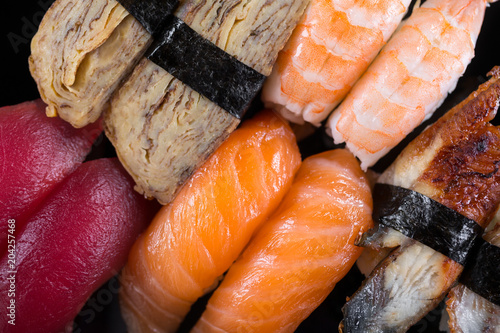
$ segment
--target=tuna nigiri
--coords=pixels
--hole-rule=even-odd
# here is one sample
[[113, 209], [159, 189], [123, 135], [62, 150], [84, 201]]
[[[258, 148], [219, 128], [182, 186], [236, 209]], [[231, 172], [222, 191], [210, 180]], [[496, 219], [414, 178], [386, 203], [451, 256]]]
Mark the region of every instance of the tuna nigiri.
[[[450, 319], [448, 323], [450, 332], [455, 333], [466, 333], [470, 332], [485, 333], [496, 333], [500, 332], [500, 304], [496, 304], [485, 298], [479, 295], [463, 284], [459, 284], [458, 286], [454, 287], [448, 295], [448, 299], [446, 302], [448, 315]], [[497, 213], [496, 217], [492, 223], [494, 225], [492, 229], [487, 231], [483, 237], [488, 242], [496, 247], [500, 247], [500, 215]], [[492, 259], [492, 265], [499, 262], [500, 258], [487, 258]], [[478, 267], [478, 269], [485, 269], [485, 267]], [[495, 276], [497, 282], [500, 277]], [[469, 261], [475, 260], [475, 258], [470, 258]], [[474, 287], [484, 287], [482, 286], [471, 286]]]
[[346, 150], [333, 150], [310, 157], [303, 162], [289, 191], [277, 210], [253, 238], [241, 257], [232, 265], [221, 284], [210, 298], [206, 309], [193, 332], [293, 332], [298, 326], [328, 295], [337, 283], [351, 268], [363, 249], [354, 245], [355, 238], [372, 226], [371, 214], [372, 208], [371, 190], [357, 160]]
[[[500, 130], [487, 122], [495, 117], [500, 102], [500, 68], [496, 67], [491, 73], [493, 77], [465, 100], [454, 108], [410, 143], [387, 170], [378, 179], [379, 183], [393, 185], [418, 192], [485, 227], [493, 216], [500, 201], [500, 172], [498, 166], [500, 159]], [[365, 235], [361, 244], [376, 250], [380, 248], [394, 249], [372, 272], [344, 307], [344, 319], [341, 327], [344, 332], [404, 332], [438, 304], [453, 286], [463, 269], [461, 265], [443, 254], [384, 225], [379, 224]]]
[[370, 167], [424, 120], [429, 118], [446, 97], [448, 93], [454, 89], [459, 78], [463, 73], [474, 55], [475, 42], [479, 34], [488, 0], [428, 0], [420, 7], [415, 9], [409, 19], [403, 23], [340, 105], [331, 115], [326, 125], [336, 144], [345, 142], [348, 148], [361, 160], [363, 169]]
[[242, 124], [191, 177], [172, 203], [163, 207], [147, 230], [134, 245], [122, 274], [121, 307], [130, 332], [174, 332], [194, 302], [211, 288], [239, 255], [256, 229], [277, 206], [291, 185], [293, 177], [300, 164], [300, 156], [293, 132], [279, 117], [270, 111], [260, 114]]
[[[28, 333], [71, 332], [73, 320], [92, 293], [121, 269], [125, 264], [128, 253], [139, 233], [144, 230], [157, 208], [154, 202], [148, 202], [133, 190], [133, 182], [116, 159], [99, 159], [84, 163], [62, 180], [26, 219], [25, 226], [17, 225], [17, 221], [13, 222], [13, 228], [18, 229], [16, 237], [9, 237], [9, 252], [0, 258], [0, 305], [5, 311], [0, 318], [0, 333]], [[6, 309], [14, 304], [13, 312]], [[63, 125], [71, 126], [58, 119]]]
[[349, 1], [331, 0], [313, 0], [301, 21], [295, 29], [284, 50], [280, 52], [277, 62], [263, 88], [262, 99], [267, 107], [273, 107], [289, 120], [298, 123], [309, 122], [318, 126], [342, 100], [357, 80], [363, 73], [395, 30], [406, 12], [411, 0], [366, 1], [354, 0]]
[[61, 181], [78, 167], [88, 154], [95, 139], [102, 132], [101, 123], [95, 123], [81, 129], [75, 129], [60, 119], [48, 119], [43, 112], [46, 106], [40, 99], [11, 106], [0, 107], [0, 151], [4, 152], [1, 159], [0, 183], [2, 187], [0, 194], [0, 254], [5, 253], [7, 238], [7, 219], [15, 219], [17, 224], [16, 231], [21, 230], [26, 222], [26, 217], [33, 213], [41, 203]]

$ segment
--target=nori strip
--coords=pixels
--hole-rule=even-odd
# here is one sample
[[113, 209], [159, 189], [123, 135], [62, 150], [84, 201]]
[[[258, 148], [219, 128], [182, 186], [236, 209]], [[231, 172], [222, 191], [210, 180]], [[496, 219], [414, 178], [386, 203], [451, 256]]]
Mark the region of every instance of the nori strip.
[[161, 32], [165, 18], [170, 15], [178, 4], [178, 0], [117, 0], [125, 9], [141, 23], [148, 33], [155, 37]]
[[161, 37], [157, 39], [146, 53], [147, 58], [193, 89], [224, 109], [236, 118], [241, 119], [253, 98], [257, 95], [266, 77], [238, 60], [201, 36], [182, 21], [171, 14], [166, 21]]
[[465, 264], [469, 253], [475, 242], [483, 232], [481, 226], [474, 221], [422, 194], [399, 186], [377, 183], [373, 192], [374, 206], [373, 217], [375, 221], [392, 228], [413, 239], [443, 254], [461, 265]]
[[481, 238], [482, 239], [478, 239], [477, 244], [464, 269], [459, 281], [468, 288], [496, 305], [500, 306], [500, 248], [488, 242]]

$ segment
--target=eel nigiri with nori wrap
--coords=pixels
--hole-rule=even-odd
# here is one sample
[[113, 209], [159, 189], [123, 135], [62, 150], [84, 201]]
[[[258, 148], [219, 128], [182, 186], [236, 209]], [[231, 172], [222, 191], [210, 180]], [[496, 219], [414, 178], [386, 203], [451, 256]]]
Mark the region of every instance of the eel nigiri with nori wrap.
[[[164, 204], [170, 202], [182, 184], [228, 136], [238, 125], [240, 120], [219, 105], [177, 78], [149, 59], [144, 58], [112, 99], [110, 109], [105, 112], [105, 128], [107, 136], [113, 144], [122, 163], [137, 183], [136, 189], [148, 197], [154, 197]], [[307, 0], [202, 1], [190, 0], [180, 3], [174, 14], [195, 32], [249, 68], [265, 76], [269, 75], [278, 53], [283, 47], [307, 6]], [[196, 59], [203, 64], [208, 56], [202, 50]], [[175, 44], [175, 39], [169, 50], [176, 51], [184, 46]], [[183, 61], [193, 55], [188, 52], [185, 58], [175, 57], [175, 61]], [[195, 71], [192, 76], [198, 77], [207, 71]], [[208, 76], [202, 79], [209, 85], [213, 78]], [[227, 81], [239, 78], [237, 74], [229, 76]], [[199, 46], [187, 45], [195, 49]], [[185, 69], [190, 67], [181, 65]]]
[[116, 0], [97, 0], [79, 1], [57, 0], [46, 13], [31, 43], [31, 55], [29, 59], [30, 71], [37, 84], [41, 97], [47, 105], [46, 114], [52, 117], [58, 116], [79, 128], [98, 120], [110, 97], [123, 79], [129, 74], [146, 50], [152, 40], [151, 36], [143, 26]]
[[[480, 274], [483, 279], [486, 274], [489, 278], [493, 277], [493, 281], [487, 281], [497, 289], [493, 291], [483, 284], [486, 283], [479, 283], [470, 279], [473, 284], [468, 287], [461, 283], [452, 289], [448, 296], [446, 303], [447, 307], [446, 309], [450, 318], [448, 322], [450, 333], [465, 333], [469, 332], [496, 333], [500, 332], [500, 304], [495, 304], [486, 298], [496, 297], [498, 303], [500, 287], [499, 281], [500, 277], [498, 274], [500, 259], [500, 225], [500, 216], [498, 213], [492, 223], [494, 225], [492, 229], [486, 232], [483, 237], [485, 241], [494, 246], [497, 256], [494, 259], [489, 256], [484, 258], [489, 264], [483, 265], [479, 262], [473, 263], [477, 265], [467, 266], [460, 280], [469, 275], [468, 269], [474, 270], [471, 275], [475, 275]], [[485, 297], [481, 296], [469, 288], [470, 287], [482, 293]], [[497, 269], [491, 272], [483, 272], [484, 269]], [[470, 262], [477, 260], [477, 256], [469, 259]]]
[[[500, 159], [500, 130], [487, 122], [495, 117], [500, 98], [500, 67], [489, 72], [493, 77], [465, 100], [451, 110], [433, 125], [428, 128], [407, 146], [393, 163], [378, 179], [378, 183], [413, 191], [416, 196], [423, 196], [443, 207], [444, 215], [459, 213], [462, 218], [455, 216], [450, 220], [458, 226], [467, 218], [484, 228], [493, 216], [500, 201], [500, 174], [498, 166]], [[343, 308], [344, 319], [340, 326], [342, 332], [404, 332], [438, 304], [453, 286], [463, 269], [462, 265], [423, 243], [435, 236], [429, 232], [423, 240], [417, 241], [392, 228], [380, 224], [364, 235], [360, 245], [375, 249], [394, 248], [392, 252], [382, 260]], [[463, 229], [455, 234], [444, 227], [440, 232], [444, 235], [443, 244], [457, 236], [469, 236]], [[380, 194], [374, 189], [374, 213], [377, 209], [375, 201]], [[417, 219], [414, 224], [417, 228], [422, 222]], [[456, 257], [460, 254], [451, 252], [450, 256]], [[429, 211], [427, 206], [421, 211]], [[448, 245], [456, 246], [453, 241]], [[461, 254], [468, 255], [466, 250]]]

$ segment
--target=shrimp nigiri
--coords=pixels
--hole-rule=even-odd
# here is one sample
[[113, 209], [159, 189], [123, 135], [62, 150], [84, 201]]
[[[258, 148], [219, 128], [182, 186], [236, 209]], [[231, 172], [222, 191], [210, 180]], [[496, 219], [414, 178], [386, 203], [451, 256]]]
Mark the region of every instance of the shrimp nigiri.
[[355, 238], [372, 226], [372, 203], [371, 192], [367, 179], [353, 155], [346, 150], [333, 150], [310, 157], [303, 162], [291, 187], [278, 209], [253, 238], [241, 257], [232, 265], [220, 286], [216, 290], [210, 299], [206, 309], [193, 332], [293, 332], [298, 326], [329, 294], [337, 282], [347, 274], [363, 249], [354, 245]]
[[130, 332], [170, 332], [175, 331], [195, 301], [214, 286], [218, 279], [231, 265], [246, 245], [255, 230], [276, 208], [290, 186], [302, 160], [292, 131], [284, 121], [269, 111], [258, 115], [242, 124], [191, 177], [171, 204], [163, 207], [154, 219], [148, 230], [137, 240], [129, 256], [128, 263], [122, 273], [122, 289], [120, 293], [121, 309]]
[[363, 170], [371, 166], [435, 111], [454, 88], [458, 80], [473, 57], [475, 44], [483, 21], [487, 0], [428, 0], [420, 7], [415, 9], [409, 19], [402, 24], [337, 109], [333, 112], [328, 121], [327, 128], [336, 143], [346, 142], [347, 147], [361, 160]]
[[[448, 295], [448, 299], [446, 302], [447, 307], [446, 309], [450, 318], [448, 322], [450, 333], [482, 332], [487, 333], [500, 333], [500, 306], [479, 295], [464, 285], [460, 284], [454, 287]], [[494, 225], [492, 229], [488, 231], [484, 234], [484, 239], [491, 244], [500, 248], [500, 214], [497, 213], [492, 223]], [[500, 277], [496, 276], [497, 282]]]
[[[490, 72], [493, 77], [465, 100], [452, 109], [408, 145], [393, 163], [379, 178], [376, 182], [402, 187], [422, 194], [477, 223], [480, 227], [485, 227], [493, 216], [500, 202], [500, 171], [497, 164], [500, 159], [500, 130], [488, 122], [495, 117], [500, 101], [500, 67]], [[406, 236], [392, 228], [379, 224], [364, 235], [361, 244], [375, 250], [389, 248], [393, 251], [381, 261], [343, 308], [344, 318], [341, 328], [343, 332], [404, 332], [438, 304], [452, 288], [463, 269], [462, 265], [428, 246]], [[379, 194], [375, 190], [374, 198]]]
[[272, 73], [263, 87], [262, 98], [266, 106], [274, 108], [290, 121], [298, 123], [309, 122], [318, 126], [343, 99], [359, 77], [360, 77], [395, 30], [406, 12], [411, 0], [366, 1], [313, 0], [301, 21], [295, 29], [284, 50], [281, 51]]

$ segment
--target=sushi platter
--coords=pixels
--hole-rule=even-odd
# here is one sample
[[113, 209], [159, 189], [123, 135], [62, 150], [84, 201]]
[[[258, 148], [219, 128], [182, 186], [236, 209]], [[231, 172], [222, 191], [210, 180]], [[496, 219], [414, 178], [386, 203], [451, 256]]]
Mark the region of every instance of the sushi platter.
[[[393, 0], [370, 5], [378, 20], [367, 20], [368, 15], [357, 1], [281, 0], [224, 1], [24, 0], [10, 3], [2, 13], [2, 77], [0, 103], [1, 188], [0, 205], [0, 260], [1, 331], [53, 333], [198, 332], [431, 332], [490, 332], [500, 330], [500, 297], [497, 274], [500, 257], [500, 130], [497, 113], [500, 97], [500, 5], [493, 0]], [[471, 301], [486, 313], [464, 322]]]

